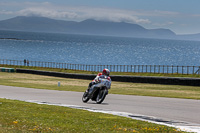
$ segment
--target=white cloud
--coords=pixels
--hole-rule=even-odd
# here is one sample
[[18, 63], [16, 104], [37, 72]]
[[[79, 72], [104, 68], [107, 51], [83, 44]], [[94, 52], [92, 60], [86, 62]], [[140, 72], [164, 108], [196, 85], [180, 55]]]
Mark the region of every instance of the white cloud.
[[2, 10], [1, 12], [0, 10], [0, 14], [5, 15], [10, 15], [14, 13], [11, 11]]
[[9, 13], [18, 16], [28, 16], [32, 15], [39, 16], [48, 17], [57, 19], [70, 20], [75, 20], [79, 21], [87, 19], [106, 20], [118, 22], [124, 22], [141, 24], [146, 23], [150, 23], [150, 20], [146, 18], [140, 18], [139, 14], [137, 12], [126, 10], [114, 9], [104, 8], [84, 7], [83, 6], [75, 7], [63, 5], [53, 5], [52, 3], [46, 2], [41, 3], [37, 2], [29, 2], [19, 3], [15, 2], [9, 3], [10, 2], [4, 3], [0, 3], [0, 5], [12, 7], [16, 7], [20, 8], [15, 10], [11, 11], [4, 12], [6, 11], [0, 11], [1, 14], [4, 14]]
[[23, 16], [40, 16], [52, 18], [58, 18], [62, 19], [66, 18], [71, 19], [69, 18], [73, 19], [77, 17], [77, 14], [76, 13], [63, 11], [61, 11], [63, 12], [54, 10], [42, 8], [28, 8], [26, 9], [21, 10], [15, 13], [18, 15]]
[[60, 9], [55, 9], [43, 7], [35, 7], [31, 8], [28, 8], [18, 11], [18, 14], [21, 15], [36, 15], [48, 17], [52, 18], [65, 19], [81, 20], [93, 18], [92, 19], [102, 20], [106, 20], [118, 22], [124, 21], [122, 22], [137, 23], [150, 23], [150, 20], [146, 19], [139, 18], [139, 17], [128, 11], [111, 9], [99, 8], [94, 8], [80, 7], [76, 8], [70, 7], [66, 7], [65, 9], [59, 8]]
[[83, 19], [87, 18], [91, 18], [99, 20], [107, 20], [116, 22], [120, 22], [137, 23], [150, 23], [150, 20], [146, 19], [139, 18], [138, 16], [133, 13], [129, 11], [123, 10], [114, 9], [100, 8], [93, 8], [87, 9], [86, 7], [82, 7], [80, 8], [79, 8], [77, 12], [82, 13], [80, 14], [76, 13], [81, 16], [78, 16]]
[[173, 22], [169, 21], [171, 22], [159, 23], [153, 23], [154, 26], [161, 27], [167, 27], [165, 26], [173, 25], [175, 23]]
[[65, 5], [57, 5], [47, 2], [26, 2], [22, 3], [16, 2], [9, 2], [5, 3], [0, 2], [0, 6], [4, 7], [8, 6], [10, 10], [12, 8], [14, 9], [9, 11], [8, 10], [4, 10], [0, 11], [0, 14], [20, 16], [30, 16], [30, 15], [47, 17], [57, 19], [68, 20], [81, 21], [87, 19], [105, 20], [117, 22], [124, 22], [140, 24], [151, 24], [155, 26], [162, 26], [174, 24], [172, 22], [158, 23], [154, 18], [156, 17], [164, 20], [171, 17], [174, 18], [174, 17], [183, 16], [183, 14], [176, 12], [166, 11], [152, 10], [154, 11], [136, 10], [138, 11], [132, 10], [125, 10], [113, 8], [90, 7], [86, 7], [82, 6], [76, 7]]

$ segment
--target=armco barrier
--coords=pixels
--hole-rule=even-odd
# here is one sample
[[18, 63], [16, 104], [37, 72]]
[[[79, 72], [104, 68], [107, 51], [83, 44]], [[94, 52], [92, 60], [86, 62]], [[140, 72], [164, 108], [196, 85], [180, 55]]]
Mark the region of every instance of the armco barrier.
[[159, 84], [174, 85], [179, 85], [196, 86], [200, 86], [200, 78], [184, 78], [180, 77], [182, 78], [170, 77], [151, 77], [147, 76], [149, 77], [139, 76], [111, 76], [111, 79], [114, 81], [126, 82], [141, 83]]
[[22, 69], [18, 69], [17, 67], [16, 72], [19, 73], [25, 73], [34, 74], [41, 75], [52, 76], [59, 77], [68, 78], [83, 79], [93, 80], [93, 78], [97, 75], [90, 74], [92, 75], [88, 74], [87, 75], [85, 74], [78, 74], [66, 73], [58, 72], [44, 71], [36, 70]]
[[[125, 76], [111, 75], [111, 77], [112, 81], [129, 82], [138, 83], [142, 83], [159, 84], [175, 85], [179, 85], [196, 86], [200, 86], [200, 78], [185, 78], [167, 77], [153, 77], [135, 76]], [[94, 79], [96, 75], [92, 74], [80, 74], [64, 73], [58, 72], [42, 71], [36, 70], [20, 69], [16, 69], [16, 72], [19, 73], [26, 73], [42, 75], [51, 76], [60, 77], [69, 78], [82, 79], [86, 79], [90, 80]]]
[[0, 67], [0, 72], [15, 72], [15, 69], [14, 68], [10, 68]]

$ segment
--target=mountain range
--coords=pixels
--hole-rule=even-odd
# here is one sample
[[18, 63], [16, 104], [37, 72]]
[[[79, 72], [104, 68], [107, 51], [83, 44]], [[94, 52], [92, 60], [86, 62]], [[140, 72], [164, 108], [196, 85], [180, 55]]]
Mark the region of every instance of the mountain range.
[[30, 17], [24, 16], [20, 16], [9, 19], [0, 21], [0, 30], [4, 30], [23, 31], [44, 32], [59, 33], [78, 34], [89, 35], [113, 36], [128, 37], [149, 38], [168, 39], [192, 40], [199, 40], [200, 42], [200, 34], [177, 35], [172, 31], [169, 29], [159, 28], [161, 29], [147, 29], [137, 24], [133, 24], [122, 22], [118, 22], [100, 21], [89, 19], [79, 22], [71, 21], [57, 20], [44, 17], [28, 16]]

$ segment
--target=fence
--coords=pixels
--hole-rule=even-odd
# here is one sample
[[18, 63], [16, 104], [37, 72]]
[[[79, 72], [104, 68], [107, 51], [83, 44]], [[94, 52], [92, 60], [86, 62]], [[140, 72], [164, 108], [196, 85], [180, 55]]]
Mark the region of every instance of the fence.
[[108, 68], [111, 72], [123, 72], [142, 73], [149, 73], [168, 74], [198, 74], [199, 76], [200, 72], [200, 66], [182, 66], [164, 65], [96, 65], [78, 64], [63, 63], [51, 62], [33, 61], [28, 61], [25, 62], [20, 60], [16, 60], [0, 59], [0, 64], [3, 65], [10, 65], [25, 66], [36, 67], [55, 68], [63, 69], [76, 70], [91, 71], [98, 72], [102, 71], [104, 68]]

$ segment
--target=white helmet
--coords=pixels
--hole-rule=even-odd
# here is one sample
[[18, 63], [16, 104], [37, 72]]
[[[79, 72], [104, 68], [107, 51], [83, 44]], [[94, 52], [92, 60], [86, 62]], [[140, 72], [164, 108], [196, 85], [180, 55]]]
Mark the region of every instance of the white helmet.
[[108, 69], [103, 69], [102, 74], [108, 76], [109, 76], [110, 72]]

